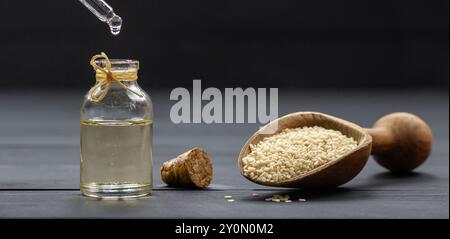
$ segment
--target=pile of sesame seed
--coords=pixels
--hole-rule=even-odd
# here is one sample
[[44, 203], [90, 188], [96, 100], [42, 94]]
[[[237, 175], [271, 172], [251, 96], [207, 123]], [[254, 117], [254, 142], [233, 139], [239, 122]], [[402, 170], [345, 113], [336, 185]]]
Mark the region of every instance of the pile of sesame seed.
[[[282, 195], [275, 194], [270, 197], [265, 199], [265, 201], [274, 202], [281, 202], [290, 203], [292, 202], [290, 194]], [[235, 202], [235, 200], [233, 196], [231, 195], [225, 195], [224, 198], [227, 201], [225, 202], [231, 203]], [[257, 198], [260, 196], [258, 193], [252, 193], [251, 196]], [[299, 198], [298, 201], [301, 202], [306, 202], [306, 199], [302, 198]]]
[[[265, 199], [265, 201], [277, 202], [281, 202], [290, 203], [292, 202], [292, 200], [289, 194], [283, 195], [278, 195], [276, 194], [270, 197]], [[302, 198], [299, 198], [298, 201], [302, 202], [306, 202], [306, 199]]]
[[327, 163], [339, 158], [354, 150], [357, 146], [357, 142], [352, 138], [345, 135], [338, 131], [316, 126], [312, 127], [304, 127], [288, 129], [284, 129], [279, 133], [263, 139], [255, 145], [250, 145], [251, 151], [247, 156], [242, 159], [244, 176], [245, 175], [255, 181], [272, 183], [284, 181], [308, 172]]
[[264, 199], [267, 201], [278, 202], [284, 202], [289, 203], [293, 201], [291, 200], [290, 199], [290, 195], [273, 195], [272, 197]]

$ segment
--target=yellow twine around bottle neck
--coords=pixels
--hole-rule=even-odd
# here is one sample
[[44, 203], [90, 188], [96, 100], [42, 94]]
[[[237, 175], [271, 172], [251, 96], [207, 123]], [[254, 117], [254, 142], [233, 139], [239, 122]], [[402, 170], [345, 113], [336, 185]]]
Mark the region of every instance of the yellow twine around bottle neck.
[[[131, 92], [140, 97], [143, 97], [143, 95], [133, 90], [123, 83], [123, 81], [133, 81], [138, 80], [137, 71], [126, 71], [122, 72], [112, 71], [112, 66], [110, 61], [107, 55], [103, 52], [98, 55], [94, 55], [91, 59], [90, 63], [96, 72], [96, 78], [97, 82], [90, 90], [90, 96], [93, 102], [97, 102], [101, 101], [107, 94], [111, 86], [111, 83], [114, 81], [127, 90]], [[103, 58], [105, 67], [102, 67], [97, 64], [97, 60]], [[100, 93], [95, 93], [98, 89]]]

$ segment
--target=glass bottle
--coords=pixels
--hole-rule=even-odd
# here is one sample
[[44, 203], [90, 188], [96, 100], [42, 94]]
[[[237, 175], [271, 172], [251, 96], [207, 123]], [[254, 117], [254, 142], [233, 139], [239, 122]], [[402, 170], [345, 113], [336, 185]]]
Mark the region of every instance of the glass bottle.
[[[103, 69], [109, 64], [109, 70], [112, 75], [121, 73], [122, 77], [120, 81], [113, 80], [105, 81], [105, 78], [98, 77], [99, 73], [104, 75], [100, 69], [96, 69], [97, 83], [86, 95], [81, 107], [80, 134], [80, 189], [83, 195], [98, 198], [127, 198], [144, 196], [150, 194], [152, 189], [152, 134], [153, 112], [151, 99], [139, 86], [136, 79], [139, 66], [139, 62], [134, 60], [109, 60], [105, 55], [106, 59], [99, 59], [91, 61]], [[127, 79], [128, 75], [135, 75], [135, 79]]]

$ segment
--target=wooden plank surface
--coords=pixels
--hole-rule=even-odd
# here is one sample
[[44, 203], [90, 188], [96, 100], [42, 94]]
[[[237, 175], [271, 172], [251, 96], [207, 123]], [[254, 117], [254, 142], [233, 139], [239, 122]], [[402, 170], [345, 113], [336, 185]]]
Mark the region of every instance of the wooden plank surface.
[[[7, 191], [0, 194], [1, 203], [0, 214], [4, 217], [27, 218], [38, 218], [42, 217], [57, 218], [368, 218], [445, 218], [449, 214], [443, 210], [448, 204], [448, 197], [443, 193], [437, 194], [430, 189], [418, 190], [352, 190], [341, 188], [329, 192], [313, 193], [301, 193], [297, 191], [278, 190], [262, 191], [237, 191], [233, 190], [221, 191], [155, 191], [151, 197], [135, 200], [113, 201], [105, 200], [101, 201], [85, 198], [76, 191], [41, 191], [27, 192]], [[272, 195], [274, 193], [290, 193], [294, 198], [301, 197], [307, 198], [307, 202], [299, 202], [295, 200], [291, 203], [283, 203], [267, 202], [263, 199]], [[233, 195], [236, 200], [232, 203], [226, 202], [223, 195]], [[253, 197], [250, 193], [258, 193], [260, 197]]]
[[[279, 115], [297, 111], [317, 111], [335, 115], [367, 127], [384, 114], [395, 111], [408, 111], [419, 115], [431, 125], [435, 139], [433, 152], [429, 160], [413, 174], [401, 176], [391, 175], [371, 160], [356, 178], [339, 189], [325, 192], [316, 192], [263, 187], [249, 182], [239, 175], [236, 159], [243, 142], [259, 127], [255, 124], [225, 124], [219, 125], [193, 124], [175, 125], [170, 122], [169, 113], [171, 104], [168, 91], [149, 92], [153, 97], [155, 107], [154, 154], [155, 190], [153, 196], [138, 201], [113, 202], [87, 199], [79, 195], [79, 138], [78, 111], [83, 92], [21, 92], [9, 91], [0, 93], [0, 217], [14, 218], [39, 217], [70, 217], [83, 218], [87, 217], [168, 218], [225, 218], [229, 217], [276, 218], [449, 218], [449, 192], [449, 133], [448, 91], [402, 91], [398, 92], [326, 91], [280, 92]], [[208, 191], [175, 190], [164, 186], [159, 177], [159, 168], [163, 161], [171, 158], [193, 146], [205, 147], [214, 160], [214, 181]], [[266, 203], [263, 198], [278, 193], [286, 193], [307, 199], [307, 203], [276, 204]], [[228, 204], [223, 199], [223, 195], [235, 195], [236, 203]], [[261, 198], [251, 198], [252, 191], [261, 194]]]

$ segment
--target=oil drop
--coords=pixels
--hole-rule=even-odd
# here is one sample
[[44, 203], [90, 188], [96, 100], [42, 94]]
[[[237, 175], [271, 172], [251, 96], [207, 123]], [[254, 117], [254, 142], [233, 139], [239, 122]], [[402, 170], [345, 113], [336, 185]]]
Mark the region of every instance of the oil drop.
[[122, 25], [122, 20], [120, 16], [116, 15], [114, 15], [109, 21], [108, 19], [108, 24], [110, 28], [111, 33], [114, 35], [118, 35], [120, 33]]

